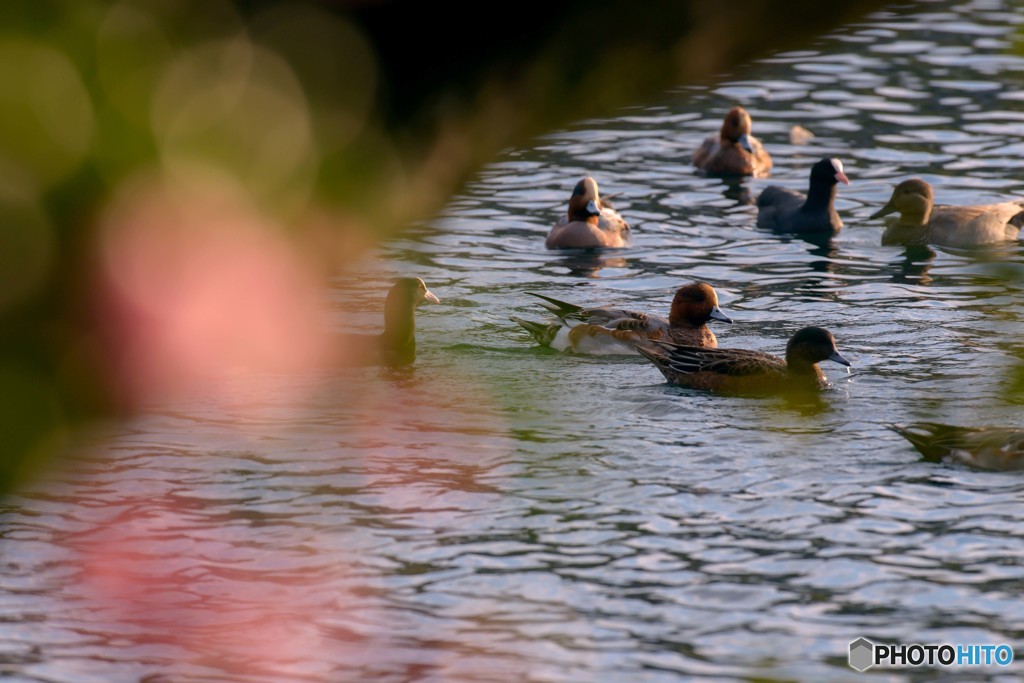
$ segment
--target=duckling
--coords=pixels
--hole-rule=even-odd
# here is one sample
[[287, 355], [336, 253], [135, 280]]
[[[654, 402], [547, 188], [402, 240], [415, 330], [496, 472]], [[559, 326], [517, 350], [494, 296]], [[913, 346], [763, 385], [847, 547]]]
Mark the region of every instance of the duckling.
[[763, 352], [739, 349], [712, 349], [661, 342], [654, 342], [658, 349], [638, 347], [638, 351], [655, 365], [670, 383], [698, 389], [734, 394], [765, 394], [819, 390], [828, 386], [827, 380], [817, 363], [826, 359], [849, 367], [851, 363], [838, 352], [833, 335], [826, 329], [818, 327], [805, 327], [795, 333], [788, 342], [784, 359]]
[[597, 182], [591, 177], [585, 177], [577, 183], [570, 198], [567, 216], [554, 225], [546, 240], [546, 248], [551, 249], [576, 248], [628, 247], [630, 233], [630, 226], [618, 212], [602, 201]]
[[1017, 239], [1024, 222], [1024, 201], [1013, 201], [984, 205], [960, 206], [934, 206], [933, 187], [922, 179], [909, 179], [898, 184], [886, 205], [870, 216], [872, 220], [898, 211], [899, 217], [886, 219], [886, 229], [882, 237], [882, 245], [922, 245], [926, 244], [956, 247], [964, 247]]
[[737, 106], [732, 108], [725, 116], [719, 134], [715, 136], [709, 136], [693, 154], [693, 165], [708, 174], [715, 175], [733, 175], [763, 177], [769, 175], [772, 167], [771, 157], [758, 139], [751, 135], [752, 120], [748, 112], [742, 107]]
[[538, 343], [560, 351], [596, 355], [637, 354], [636, 346], [653, 340], [667, 340], [675, 343], [714, 348], [718, 345], [715, 335], [706, 325], [712, 319], [732, 324], [732, 319], [720, 310], [716, 291], [708, 283], [696, 282], [679, 288], [674, 296], [668, 318], [627, 309], [609, 308], [585, 308], [540, 294], [530, 293], [542, 300], [541, 305], [559, 317], [557, 323], [542, 323], [510, 318], [525, 328]]

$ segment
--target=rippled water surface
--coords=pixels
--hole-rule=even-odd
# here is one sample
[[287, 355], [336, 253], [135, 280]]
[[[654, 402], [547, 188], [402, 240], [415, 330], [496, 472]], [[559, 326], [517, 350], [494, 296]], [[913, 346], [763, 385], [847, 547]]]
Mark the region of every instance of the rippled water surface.
[[[868, 220], [898, 181], [914, 174], [932, 182], [941, 203], [981, 203], [1024, 194], [1024, 59], [1014, 47], [1024, 14], [1019, 6], [982, 2], [922, 4], [910, 17], [880, 14], [795, 52], [777, 55], [724, 76], [720, 84], [667, 94], [661, 103], [578, 124], [503, 155], [452, 201], [442, 216], [379, 250], [379, 258], [337, 279], [333, 302], [338, 329], [375, 330], [384, 291], [395, 273], [422, 275], [444, 304], [419, 310], [419, 357], [412, 371], [352, 370], [321, 377], [241, 379], [231, 401], [198, 398], [135, 420], [92, 446], [76, 469], [9, 501], [0, 518], [0, 677], [14, 681], [499, 681], [856, 680], [846, 663], [847, 644], [858, 637], [923, 642], [1010, 642], [1024, 659], [1024, 478], [925, 463], [885, 424], [926, 418], [964, 424], [1023, 424], [1011, 377], [1022, 347], [1024, 253], [1016, 244], [970, 252], [881, 247], [881, 222]], [[829, 327], [855, 370], [824, 365], [834, 387], [815, 402], [720, 397], [668, 386], [646, 360], [570, 357], [537, 348], [506, 316], [543, 317], [527, 290], [584, 303], [617, 303], [663, 313], [676, 287], [695, 278], [712, 282], [735, 325], [715, 324], [720, 344], [781, 352], [791, 331], [809, 323]], [[771, 183], [804, 189], [809, 166], [824, 155], [842, 158], [853, 185], [840, 188], [838, 207], [847, 227], [829, 246], [759, 232], [747, 198]], [[547, 253], [542, 240], [581, 175], [592, 174], [636, 227], [634, 248], [599, 255]], [[735, 102], [747, 106], [776, 164], [773, 177], [733, 186], [693, 174], [687, 157]], [[876, 680], [1020, 680], [1024, 660], [1007, 669], [887, 672]], [[817, 134], [807, 146], [789, 144], [789, 129], [797, 123]]]

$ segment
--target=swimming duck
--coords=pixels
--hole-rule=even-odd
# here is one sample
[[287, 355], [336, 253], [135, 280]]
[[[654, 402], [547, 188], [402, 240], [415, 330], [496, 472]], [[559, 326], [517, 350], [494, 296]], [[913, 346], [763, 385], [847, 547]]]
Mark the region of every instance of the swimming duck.
[[512, 318], [529, 332], [539, 344], [561, 351], [595, 355], [636, 354], [636, 345], [655, 340], [662, 340], [701, 347], [717, 347], [717, 339], [706, 323], [712, 319], [730, 323], [732, 319], [719, 308], [717, 294], [708, 283], [697, 282], [680, 287], [674, 295], [668, 318], [625, 309], [611, 308], [585, 308], [536, 293], [530, 293], [542, 300], [541, 305], [558, 316], [559, 321], [554, 323], [542, 323]]
[[385, 303], [384, 331], [377, 335], [366, 335], [346, 333], [339, 336], [343, 364], [348, 366], [365, 365], [380, 365], [396, 366], [411, 364], [416, 358], [415, 329], [415, 309], [423, 301], [440, 303], [438, 297], [428, 290], [423, 280], [417, 277], [399, 278], [388, 292]]
[[882, 245], [920, 245], [927, 244], [962, 247], [1016, 239], [1024, 223], [1024, 202], [1012, 201], [986, 205], [960, 206], [934, 206], [932, 186], [922, 179], [909, 179], [898, 184], [884, 207], [870, 216], [872, 220], [898, 211], [900, 216], [887, 219]]
[[798, 192], [776, 186], [767, 187], [757, 199], [758, 214], [756, 226], [776, 231], [802, 234], [833, 235], [838, 233], [843, 225], [834, 207], [837, 183], [850, 184], [840, 160], [827, 158], [819, 161], [811, 168], [809, 188], [806, 196]]
[[567, 216], [554, 225], [546, 240], [546, 248], [551, 249], [574, 248], [623, 247], [628, 246], [630, 227], [617, 211], [601, 201], [597, 182], [591, 177], [585, 177], [577, 183], [570, 198]]
[[851, 364], [837, 350], [833, 336], [829, 331], [819, 327], [805, 327], [794, 334], [788, 342], [784, 359], [762, 352], [738, 349], [711, 349], [660, 342], [653, 343], [659, 348], [638, 347], [638, 351], [656, 365], [669, 382], [693, 388], [736, 394], [764, 394], [823, 389], [828, 384], [824, 374], [816, 363], [827, 359], [846, 366]]
[[760, 142], [751, 135], [751, 117], [744, 108], [738, 106], [731, 109], [726, 115], [718, 136], [709, 136], [693, 154], [693, 165], [708, 174], [719, 175], [750, 175], [756, 177], [764, 177], [769, 175], [772, 165], [771, 157]]
[[928, 461], [957, 463], [988, 470], [1015, 470], [1024, 469], [1024, 430], [990, 427], [971, 428], [954, 426], [931, 422], [919, 422], [906, 425], [889, 425], [889, 427], [907, 439]]

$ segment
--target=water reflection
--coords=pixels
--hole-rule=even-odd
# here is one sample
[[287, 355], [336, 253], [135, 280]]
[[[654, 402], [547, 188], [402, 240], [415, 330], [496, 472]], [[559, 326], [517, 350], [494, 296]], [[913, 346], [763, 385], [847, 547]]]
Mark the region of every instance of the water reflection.
[[750, 188], [745, 184], [741, 178], [722, 178], [721, 180], [724, 187], [722, 194], [724, 198], [734, 201], [738, 204], [745, 205], [755, 205], [756, 199], [752, 194]]
[[931, 262], [939, 256], [934, 250], [926, 245], [910, 245], [903, 248], [902, 260], [898, 264], [898, 272], [893, 273], [893, 282], [926, 285], [931, 284], [932, 280], [928, 273], [931, 267]]
[[586, 249], [584, 250], [564, 250], [559, 261], [560, 265], [567, 269], [569, 275], [583, 278], [597, 277], [601, 270], [607, 268], [625, 268], [629, 266], [626, 257], [613, 255], [619, 250], [595, 249]]

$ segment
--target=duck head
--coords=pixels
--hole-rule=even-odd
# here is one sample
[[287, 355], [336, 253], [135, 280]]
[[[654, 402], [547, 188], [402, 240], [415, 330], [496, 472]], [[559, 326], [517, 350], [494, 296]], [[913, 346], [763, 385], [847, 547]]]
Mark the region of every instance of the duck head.
[[933, 190], [930, 184], [920, 179], [910, 179], [897, 184], [887, 204], [868, 218], [875, 219], [896, 212], [900, 214], [900, 223], [919, 225], [924, 225], [928, 223], [933, 205]]
[[597, 182], [591, 177], [585, 177], [576, 184], [569, 202], [568, 217], [570, 221], [596, 221], [601, 212], [602, 207]]
[[831, 187], [841, 183], [849, 185], [850, 181], [845, 174], [842, 161], [837, 158], [825, 158], [816, 163], [811, 170], [811, 185], [819, 184]]
[[386, 308], [399, 308], [411, 310], [416, 308], [422, 302], [440, 303], [438, 297], [428, 290], [423, 280], [417, 277], [398, 278], [387, 295]]
[[737, 106], [732, 108], [725, 116], [720, 132], [721, 139], [732, 144], [738, 144], [748, 152], [753, 152], [753, 148], [750, 142], [750, 137], [752, 126], [752, 121], [748, 112], [742, 107]]
[[786, 355], [787, 364], [792, 367], [812, 366], [824, 360], [829, 360], [845, 366], [851, 366], [850, 362], [841, 355], [836, 347], [833, 335], [826, 329], [812, 326], [803, 328], [794, 334], [787, 344]]
[[708, 283], [698, 282], [683, 286], [677, 290], [671, 305], [669, 320], [671, 326], [701, 327], [712, 318], [727, 323], [733, 323], [732, 319], [721, 311], [715, 290]]

